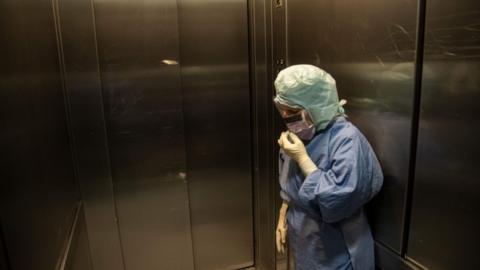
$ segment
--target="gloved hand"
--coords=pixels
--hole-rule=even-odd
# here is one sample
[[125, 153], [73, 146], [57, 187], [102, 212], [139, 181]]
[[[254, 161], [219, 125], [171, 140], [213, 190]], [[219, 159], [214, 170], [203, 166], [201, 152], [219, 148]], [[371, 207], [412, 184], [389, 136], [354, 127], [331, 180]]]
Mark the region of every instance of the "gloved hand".
[[279, 217], [276, 232], [276, 242], [277, 252], [281, 253], [285, 253], [286, 239], [287, 229], [286, 218], [286, 214], [288, 207], [288, 203], [284, 201], [281, 207], [279, 213]]
[[[317, 170], [317, 167], [310, 158], [303, 143], [299, 137], [295, 134], [289, 131], [285, 131], [287, 132], [283, 132], [278, 140], [279, 145], [285, 152], [288, 155], [298, 163], [303, 172], [305, 176], [307, 176], [314, 171]], [[287, 138], [290, 137], [291, 141]]]

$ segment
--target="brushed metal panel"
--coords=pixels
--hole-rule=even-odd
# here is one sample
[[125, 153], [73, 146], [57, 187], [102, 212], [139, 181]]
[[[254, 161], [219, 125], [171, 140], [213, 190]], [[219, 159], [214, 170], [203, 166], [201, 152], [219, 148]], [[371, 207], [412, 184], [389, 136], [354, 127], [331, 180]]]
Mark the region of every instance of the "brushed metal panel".
[[178, 61], [178, 52], [177, 3], [173, 0], [149, 0], [133, 1], [121, 0], [109, 1], [95, 0], [95, 10], [101, 74], [116, 205], [125, 264], [127, 270], [172, 269], [193, 269], [187, 187], [185, 177], [185, 153], [180, 76], [179, 65], [169, 65], [167, 60]]
[[375, 265], [377, 269], [386, 270], [420, 270], [420, 268], [408, 261], [403, 258], [377, 242], [375, 245]]
[[195, 269], [236, 269], [253, 265], [253, 209], [251, 148], [250, 103], [249, 78], [248, 23], [247, 0], [223, 1], [180, 0], [179, 10], [182, 83], [184, 99], [187, 157], [187, 176], [189, 184], [192, 230], [195, 264]]
[[90, 253], [89, 240], [85, 218], [84, 214], [83, 207], [80, 206], [78, 216], [76, 220], [76, 223], [73, 228], [74, 230], [72, 233], [74, 234], [71, 241], [65, 266], [64, 270], [93, 270], [92, 262]]
[[346, 109], [351, 121], [356, 124], [366, 136], [373, 147], [383, 168], [385, 179], [382, 191], [370, 205], [370, 222], [376, 240], [400, 252], [404, 219], [405, 188], [408, 176], [409, 151], [414, 82], [414, 64], [417, 2], [413, 0], [395, 0], [391, 1], [367, 0], [314, 1], [296, 0], [287, 2], [288, 65], [304, 63], [314, 64], [328, 71], [336, 79], [340, 98], [346, 98], [348, 102]]
[[277, 163], [277, 153], [275, 149], [276, 141], [272, 140], [273, 132], [272, 127], [273, 117], [276, 112], [271, 101], [273, 95], [272, 80], [272, 55], [271, 48], [272, 44], [271, 35], [271, 1], [263, 0], [250, 2], [249, 9], [250, 29], [250, 76], [252, 91], [252, 123], [254, 152], [253, 153], [254, 178], [253, 185], [254, 195], [255, 269], [262, 270], [275, 269], [275, 217], [276, 211], [275, 198], [278, 193], [274, 190], [278, 182], [275, 177], [274, 168]]
[[72, 219], [78, 195], [74, 175], [72, 157], [68, 136], [66, 117], [58, 57], [56, 34], [51, 0], [35, 0], [21, 1], [7, 0], [0, 2], [0, 109], [0, 121], [2, 128], [0, 135], [0, 161], [2, 165], [0, 180], [0, 210], [2, 230], [11, 268], [16, 270], [47, 269], [54, 269]]
[[480, 127], [478, 117], [480, 110], [477, 102], [480, 97], [480, 46], [479, 21], [480, 7], [476, 0], [449, 1], [440, 0], [427, 2], [425, 47], [419, 135], [417, 155], [417, 166], [414, 192], [410, 239], [407, 254], [410, 258], [431, 269], [480, 269], [477, 244], [480, 237], [480, 198], [479, 194], [480, 184], [477, 170], [480, 159], [478, 154], [480, 150]]
[[111, 177], [101, 89], [101, 84], [98, 63], [92, 0], [59, 0], [59, 13], [61, 28], [61, 39], [63, 46], [66, 91], [69, 98], [71, 127], [74, 138], [74, 144], [80, 185], [90, 239], [94, 269], [105, 270], [116, 270], [123, 269], [122, 256], [118, 229], [116, 220], [113, 193], [113, 185]]

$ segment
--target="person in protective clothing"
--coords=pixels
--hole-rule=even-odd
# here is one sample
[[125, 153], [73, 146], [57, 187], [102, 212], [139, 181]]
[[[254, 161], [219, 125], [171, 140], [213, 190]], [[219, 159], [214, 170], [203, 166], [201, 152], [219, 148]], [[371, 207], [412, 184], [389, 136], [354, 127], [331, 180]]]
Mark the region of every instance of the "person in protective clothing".
[[281, 71], [275, 81], [276, 94], [274, 101], [289, 130], [282, 133], [278, 141], [280, 147], [279, 160], [279, 178], [283, 203], [280, 211], [277, 229], [277, 250], [282, 253], [285, 249], [286, 235], [294, 255], [296, 270], [352, 269], [357, 270], [374, 270], [374, 243], [366, 217], [362, 207], [382, 188], [383, 176], [380, 165], [369, 143], [359, 130], [347, 120], [343, 107], [344, 101], [339, 102], [335, 81], [330, 74], [313, 65], [295, 65]]

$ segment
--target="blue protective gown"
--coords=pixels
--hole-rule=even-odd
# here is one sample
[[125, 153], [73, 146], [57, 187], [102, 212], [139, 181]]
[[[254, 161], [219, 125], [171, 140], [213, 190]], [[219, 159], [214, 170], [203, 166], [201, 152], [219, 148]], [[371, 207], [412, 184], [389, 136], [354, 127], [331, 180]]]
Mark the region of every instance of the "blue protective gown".
[[284, 152], [280, 150], [280, 175], [281, 197], [289, 203], [287, 215], [288, 235], [289, 245], [293, 252], [295, 260], [296, 270], [352, 269], [357, 270], [374, 270], [374, 243], [367, 220], [362, 208], [379, 190], [383, 182], [383, 177], [380, 165], [369, 143], [357, 128], [343, 117], [338, 117], [324, 130], [317, 134], [306, 146], [307, 152], [319, 169], [305, 177], [295, 161], [291, 160]]

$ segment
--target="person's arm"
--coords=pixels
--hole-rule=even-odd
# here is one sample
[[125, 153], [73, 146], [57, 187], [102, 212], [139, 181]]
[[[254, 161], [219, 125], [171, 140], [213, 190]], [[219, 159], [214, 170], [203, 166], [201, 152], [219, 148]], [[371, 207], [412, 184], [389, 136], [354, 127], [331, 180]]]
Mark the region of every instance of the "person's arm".
[[327, 168], [319, 168], [306, 177], [301, 186], [298, 192], [299, 199], [305, 203], [314, 203], [318, 205], [324, 222], [332, 223], [337, 222], [352, 215], [360, 209], [372, 196], [372, 187], [375, 181], [372, 176], [372, 161], [370, 155], [369, 149], [363, 145], [358, 135], [352, 134], [344, 134], [344, 135], [333, 138], [329, 146], [332, 150], [331, 157], [331, 165]]
[[286, 215], [288, 207], [288, 203], [290, 199], [286, 191], [286, 187], [288, 183], [288, 173], [290, 165], [290, 159], [282, 149], [279, 152], [278, 175], [279, 173], [280, 191], [280, 196], [282, 199], [282, 204], [279, 211], [278, 217], [278, 221], [276, 231], [276, 245], [278, 253], [284, 253], [286, 248], [286, 240], [287, 228]]
[[[283, 141], [283, 148], [287, 154], [297, 161], [302, 170], [306, 176], [299, 190], [298, 195], [300, 200], [307, 204], [312, 202], [316, 203], [319, 207], [322, 218], [325, 222], [336, 222], [353, 214], [361, 208], [365, 203], [369, 201], [374, 194], [374, 188], [380, 180], [381, 173], [375, 173], [374, 170], [380, 170], [372, 165], [377, 159], [373, 160], [370, 155], [372, 155], [370, 147], [361, 141], [358, 134], [343, 134], [332, 139], [330, 146], [332, 150], [332, 165], [328, 168], [319, 168], [311, 161], [301, 140], [296, 140], [295, 134], [290, 134], [292, 142], [287, 141], [285, 135]], [[380, 175], [376, 178], [372, 175]]]
[[283, 201], [279, 213], [278, 222], [276, 232], [276, 243], [277, 251], [280, 253], [284, 253], [286, 248], [286, 238], [287, 230], [286, 215], [288, 207], [288, 203], [287, 201]]

